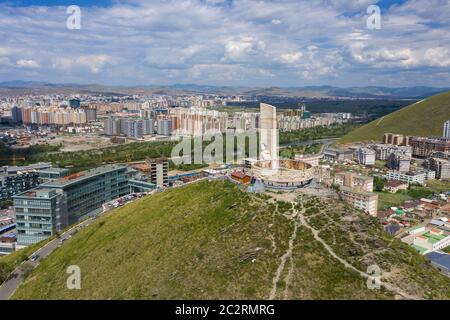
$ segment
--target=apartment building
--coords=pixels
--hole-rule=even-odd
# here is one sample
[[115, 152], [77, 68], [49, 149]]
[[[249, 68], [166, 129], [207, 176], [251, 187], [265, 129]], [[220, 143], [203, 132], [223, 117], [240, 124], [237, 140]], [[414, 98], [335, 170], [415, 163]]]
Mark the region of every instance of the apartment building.
[[[228, 116], [227, 112], [221, 112], [214, 110], [208, 110], [200, 108], [175, 108], [170, 111], [171, 127], [171, 131], [173, 130], [175, 135], [201, 136], [207, 134], [212, 134], [225, 132], [227, 128]], [[159, 122], [158, 124], [158, 132], [159, 130]]]
[[434, 137], [412, 137], [409, 143], [412, 148], [412, 154], [413, 156], [425, 158], [430, 156], [433, 152], [450, 152], [450, 138]]
[[168, 176], [169, 164], [168, 159], [164, 157], [158, 158], [147, 158], [146, 163], [149, 167], [150, 182], [158, 187], [168, 186], [169, 182]]
[[173, 128], [173, 120], [171, 119], [163, 118], [157, 120], [157, 131], [158, 135], [169, 136], [172, 134]]
[[349, 172], [344, 172], [340, 173], [335, 173], [334, 183], [340, 186], [343, 186], [355, 189], [360, 191], [371, 192], [373, 191], [373, 177], [364, 176]]
[[411, 159], [407, 157], [400, 155], [392, 153], [388, 156], [387, 160], [387, 164], [386, 164], [389, 169], [394, 170], [401, 172], [409, 172], [410, 170]]
[[340, 186], [340, 194], [343, 200], [347, 202], [356, 208], [362, 210], [368, 214], [375, 217], [377, 216], [378, 204], [378, 195], [375, 193], [363, 191], [359, 191], [349, 187], [345, 186]]
[[386, 180], [396, 180], [405, 182], [409, 184], [418, 184], [422, 185], [426, 183], [424, 182], [431, 179], [435, 179], [435, 172], [433, 171], [415, 172], [408, 171], [410, 172], [402, 172], [393, 170], [389, 170], [385, 176]]
[[25, 166], [5, 166], [0, 168], [0, 200], [6, 200], [11, 199], [14, 195], [29, 189], [31, 189], [39, 185], [41, 182], [40, 176], [38, 170], [49, 169], [52, 165], [49, 163], [38, 163], [29, 165]]
[[445, 122], [443, 128], [443, 137], [446, 138], [450, 139], [450, 120], [449, 120]]
[[355, 158], [358, 163], [365, 165], [374, 165], [375, 163], [375, 151], [371, 149], [367, 148], [358, 148], [355, 152]]
[[435, 172], [435, 175], [437, 179], [450, 179], [450, 161], [445, 159], [437, 158], [429, 158], [425, 163], [425, 168], [426, 168]]
[[412, 148], [409, 146], [400, 146], [389, 144], [373, 144], [368, 147], [375, 151], [375, 156], [377, 160], [383, 160], [381, 161], [387, 160], [388, 157], [392, 154], [410, 159], [412, 156]]
[[400, 146], [402, 145], [405, 146], [409, 144], [409, 140], [410, 138], [401, 134], [387, 133], [385, 133], [383, 137], [383, 142], [384, 144], [388, 144]]

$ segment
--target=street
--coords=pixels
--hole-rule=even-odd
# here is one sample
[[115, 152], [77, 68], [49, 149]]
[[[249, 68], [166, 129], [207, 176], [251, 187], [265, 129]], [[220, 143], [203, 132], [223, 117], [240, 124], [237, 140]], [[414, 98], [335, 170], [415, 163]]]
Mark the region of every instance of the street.
[[[68, 239], [76, 233], [77, 229], [82, 228], [88, 225], [93, 219], [88, 219], [71, 228], [65, 232], [59, 237], [50, 241], [31, 255], [31, 256], [12, 272], [10, 276], [0, 287], [0, 300], [8, 300], [23, 281], [23, 273], [21, 267], [27, 264], [34, 268], [39, 265], [40, 261], [45, 258], [53, 252], [59, 245], [59, 241], [64, 241]], [[39, 255], [35, 261], [31, 261], [31, 257]]]

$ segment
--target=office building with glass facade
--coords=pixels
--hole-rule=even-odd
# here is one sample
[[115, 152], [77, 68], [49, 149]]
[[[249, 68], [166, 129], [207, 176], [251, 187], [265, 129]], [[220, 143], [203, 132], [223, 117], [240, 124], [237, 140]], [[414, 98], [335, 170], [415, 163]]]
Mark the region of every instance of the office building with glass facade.
[[86, 171], [66, 176], [44, 183], [37, 188], [24, 192], [13, 197], [18, 227], [18, 244], [29, 245], [40, 241], [49, 237], [57, 231], [64, 229], [68, 225], [73, 224], [87, 216], [95, 215], [102, 210], [102, 204], [130, 193], [130, 189], [127, 178], [127, 166], [108, 165]]
[[57, 232], [62, 230], [68, 225], [68, 218], [67, 203], [65, 195], [53, 189], [43, 188], [36, 188], [19, 194], [13, 197], [16, 216], [17, 232], [17, 244], [27, 246], [48, 238]]
[[127, 179], [127, 166], [108, 165], [70, 175], [45, 183], [41, 186], [57, 190], [66, 195], [69, 215], [69, 224], [75, 223], [81, 219], [86, 215], [94, 214], [101, 210], [103, 203], [110, 201], [114, 199], [128, 194], [130, 190]]

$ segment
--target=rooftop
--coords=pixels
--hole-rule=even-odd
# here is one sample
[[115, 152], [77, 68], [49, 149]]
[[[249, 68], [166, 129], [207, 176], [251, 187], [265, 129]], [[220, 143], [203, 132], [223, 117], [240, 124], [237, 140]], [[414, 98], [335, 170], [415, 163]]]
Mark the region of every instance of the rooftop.
[[450, 235], [442, 234], [434, 234], [429, 231], [425, 233], [420, 236], [423, 237], [429, 242], [433, 244], [438, 242], [444, 239]]
[[428, 253], [426, 256], [429, 260], [439, 265], [444, 267], [449, 270], [450, 270], [450, 255], [448, 254], [441, 253], [435, 252], [430, 252], [432, 253]]
[[401, 181], [395, 180], [391, 180], [386, 183], [386, 186], [391, 187], [397, 187], [405, 185], [407, 185], [407, 183]]
[[57, 173], [68, 172], [69, 170], [65, 168], [51, 167], [50, 168], [46, 168], [38, 170], [37, 170], [38, 172], [53, 173]]
[[53, 181], [42, 184], [43, 187], [48, 187], [63, 188], [68, 186], [79, 182], [93, 177], [99, 175], [118, 170], [127, 168], [126, 166], [116, 165], [107, 165], [77, 173], [57, 179]]
[[342, 191], [346, 191], [351, 193], [358, 194], [371, 197], [377, 197], [379, 196], [375, 193], [364, 191], [359, 191], [353, 188], [344, 186], [340, 186], [340, 190]]

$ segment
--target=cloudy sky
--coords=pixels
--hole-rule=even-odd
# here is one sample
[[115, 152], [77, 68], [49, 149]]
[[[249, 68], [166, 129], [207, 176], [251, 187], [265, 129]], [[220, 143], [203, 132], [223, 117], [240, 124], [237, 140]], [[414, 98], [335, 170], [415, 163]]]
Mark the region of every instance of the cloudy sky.
[[[47, 81], [57, 83], [95, 83], [117, 85], [163, 85], [179, 83], [191, 83], [212, 85], [282, 86], [330, 85], [345, 86], [381, 85], [386, 86], [405, 86], [422, 85], [444, 87], [450, 85], [450, 0], [188, 0], [115, 0], [86, 1], [66, 0], [40, 1], [36, 0], [0, 1], [0, 81], [20, 80]], [[67, 29], [68, 5], [78, 5], [81, 9], [81, 29]], [[381, 29], [367, 28], [368, 7], [374, 3], [381, 8]]]

